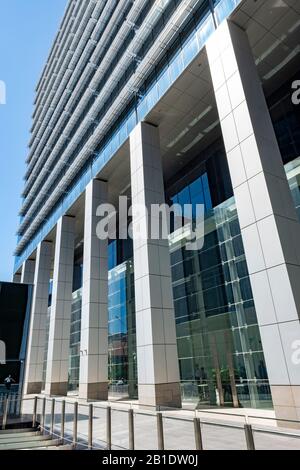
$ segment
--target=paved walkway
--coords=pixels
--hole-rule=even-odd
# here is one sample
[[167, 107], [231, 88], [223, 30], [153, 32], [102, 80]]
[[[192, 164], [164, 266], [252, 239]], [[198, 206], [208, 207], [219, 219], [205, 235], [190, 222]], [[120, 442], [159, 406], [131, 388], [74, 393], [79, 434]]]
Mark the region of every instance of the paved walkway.
[[[276, 420], [274, 412], [270, 410], [238, 409], [209, 409], [193, 410], [184, 408], [179, 410], [170, 409], [162, 411], [163, 417], [164, 438], [166, 450], [195, 450], [194, 426], [193, 419], [196, 415], [201, 421], [203, 444], [205, 450], [246, 450], [246, 442], [244, 428], [245, 423], [252, 424], [256, 449], [275, 449], [300, 450], [300, 429], [293, 429]], [[153, 409], [139, 407], [138, 401], [113, 401], [106, 402], [93, 402], [93, 446], [104, 449], [106, 445], [106, 409], [109, 403], [112, 409], [112, 443], [114, 449], [128, 449], [128, 409], [132, 408], [134, 412], [135, 436], [135, 449], [154, 450], [158, 449], [157, 434], [157, 423], [156, 414]], [[78, 416], [78, 436], [86, 446], [88, 431], [88, 405], [74, 396], [67, 396], [66, 401], [66, 420], [65, 429], [66, 435], [72, 439], [74, 402], [78, 401], [79, 405]], [[62, 397], [56, 397], [54, 433], [60, 434], [61, 426], [61, 405]], [[33, 397], [28, 396], [23, 406], [23, 413], [30, 414], [33, 406]], [[46, 427], [50, 428], [51, 412], [51, 401], [49, 397], [46, 402]], [[42, 400], [38, 400], [38, 413], [42, 412]]]

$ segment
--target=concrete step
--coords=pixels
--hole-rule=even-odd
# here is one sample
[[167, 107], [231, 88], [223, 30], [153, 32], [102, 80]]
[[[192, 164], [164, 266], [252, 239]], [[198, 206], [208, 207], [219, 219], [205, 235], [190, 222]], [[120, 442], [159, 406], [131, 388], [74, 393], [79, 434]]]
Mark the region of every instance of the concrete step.
[[40, 450], [53, 450], [57, 451], [64, 450], [72, 451], [73, 449], [72, 445], [61, 445], [58, 447], [37, 448]]
[[3, 450], [24, 450], [46, 448], [59, 446], [61, 441], [58, 439], [53, 439], [53, 441], [50, 437], [50, 439], [41, 441], [35, 441], [27, 442], [13, 443], [0, 445], [0, 451]]
[[31, 431], [27, 432], [12, 432], [4, 433], [0, 434], [0, 442], [4, 439], [8, 439], [14, 436], [15, 437], [21, 438], [22, 437], [38, 436], [41, 434], [40, 431]]
[[39, 429], [30, 427], [30, 428], [9, 429], [4, 430], [0, 430], [0, 440], [2, 436], [6, 436], [10, 434], [26, 434], [34, 432], [38, 432], [38, 430]]
[[51, 437], [40, 435], [42, 434], [38, 434], [34, 435], [24, 436], [19, 437], [19, 435], [10, 435], [10, 436], [6, 438], [0, 439], [0, 449], [2, 444], [3, 445], [11, 443], [34, 442], [44, 440], [49, 440], [50, 438]]

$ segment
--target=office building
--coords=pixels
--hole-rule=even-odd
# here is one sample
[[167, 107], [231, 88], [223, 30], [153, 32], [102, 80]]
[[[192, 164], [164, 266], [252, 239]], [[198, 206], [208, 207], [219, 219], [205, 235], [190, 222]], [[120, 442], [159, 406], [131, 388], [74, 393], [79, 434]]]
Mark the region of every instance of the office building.
[[[26, 393], [53, 395], [77, 393], [81, 399], [106, 400], [109, 394], [138, 398], [141, 405], [180, 407], [183, 401], [204, 405], [275, 409], [276, 416], [300, 420], [300, 211], [300, 110], [298, 101], [300, 8], [298, 0], [108, 0], [70, 0], [37, 88], [16, 252], [15, 279], [29, 277], [34, 286], [25, 380]], [[119, 196], [127, 196], [132, 204], [200, 204], [204, 209], [204, 244], [197, 250], [188, 250], [185, 231], [171, 227], [168, 239], [146, 237], [143, 241], [112, 237], [108, 240], [97, 237], [98, 207], [106, 203], [118, 207]], [[125, 217], [118, 214], [118, 228], [131, 225], [134, 234], [147, 226], [147, 215]]]

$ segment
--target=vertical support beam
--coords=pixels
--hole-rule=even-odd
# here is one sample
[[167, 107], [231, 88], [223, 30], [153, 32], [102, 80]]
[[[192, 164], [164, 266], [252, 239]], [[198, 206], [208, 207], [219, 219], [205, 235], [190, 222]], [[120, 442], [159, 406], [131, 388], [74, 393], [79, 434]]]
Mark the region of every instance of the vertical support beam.
[[52, 399], [51, 404], [51, 411], [50, 428], [50, 433], [52, 436], [54, 432], [55, 420], [55, 399]]
[[202, 436], [201, 423], [199, 418], [195, 417], [193, 421], [194, 421], [194, 426], [195, 444], [196, 450], [203, 450], [203, 441]]
[[64, 400], [62, 400], [61, 407], [61, 438], [62, 444], [64, 443], [65, 427], [66, 411], [65, 413], [66, 405], [66, 401]]
[[163, 420], [163, 416], [161, 412], [157, 413], [157, 432], [158, 446], [158, 450], [164, 450], [164, 435]]
[[91, 450], [92, 450], [93, 446], [93, 406], [91, 403], [89, 406], [89, 414], [88, 431], [88, 449]]
[[41, 423], [41, 430], [43, 434], [45, 431], [45, 427], [46, 411], [46, 397], [43, 397], [42, 406]]
[[52, 259], [52, 243], [44, 241], [40, 243], [37, 249], [37, 254], [31, 314], [25, 372], [24, 394], [36, 394], [41, 393], [42, 387], [43, 366], [44, 356], [44, 351], [46, 339], [46, 323], [48, 307], [49, 291], [49, 287]]
[[47, 364], [46, 374], [45, 393], [48, 395], [67, 395], [68, 387], [68, 376], [71, 314], [74, 255], [74, 242], [75, 220], [73, 217], [64, 216], [58, 221], [56, 233], [56, 241], [54, 265], [52, 301], [51, 307], [49, 333]]
[[300, 226], [285, 173], [279, 148], [247, 35], [243, 30], [231, 23], [225, 21], [208, 41], [207, 52], [230, 172], [232, 181], [249, 273], [271, 388], [275, 410], [278, 417], [293, 419], [299, 419], [300, 369], [296, 356], [300, 340]]
[[82, 316], [81, 321], [81, 343], [79, 398], [89, 400], [107, 400], [108, 396], [108, 241], [99, 239], [96, 233], [96, 229], [98, 221], [96, 214], [97, 209], [100, 204], [107, 203], [107, 183], [99, 180], [92, 180], [86, 188], [85, 201], [84, 253], [83, 260]]
[[129, 409], [128, 412], [128, 425], [129, 433], [128, 431], [129, 443], [129, 450], [134, 450], [135, 446], [134, 424], [134, 413], [133, 409]]
[[38, 397], [36, 396], [35, 398], [34, 396], [33, 412], [32, 427], [34, 428], [36, 427], [37, 417], [37, 409], [38, 401]]
[[77, 445], [78, 431], [78, 402], [74, 402], [74, 409], [73, 426], [73, 449], [76, 449]]
[[107, 450], [111, 450], [112, 446], [112, 423], [111, 408], [112, 407], [108, 406], [106, 412], [106, 436]]
[[165, 204], [165, 199], [162, 164], [160, 150], [159, 133], [157, 128], [146, 123], [139, 123], [130, 135], [131, 184], [133, 211], [133, 233], [135, 284], [137, 350], [139, 401], [141, 405], [181, 407], [181, 393], [179, 379], [179, 370], [172, 286], [171, 279], [169, 245], [167, 239], [150, 239], [148, 224], [149, 220], [146, 211], [142, 214], [134, 214], [135, 208], [143, 205], [150, 215], [152, 204]]
[[255, 450], [255, 444], [253, 432], [252, 426], [249, 424], [245, 424], [244, 426], [247, 449], [248, 450], [252, 451]]
[[25, 261], [22, 266], [21, 281], [22, 284], [34, 284], [35, 266], [35, 260], [31, 260], [29, 259]]
[[10, 395], [6, 395], [4, 399], [3, 411], [2, 422], [2, 430], [4, 430], [6, 429], [8, 414], [9, 407]]

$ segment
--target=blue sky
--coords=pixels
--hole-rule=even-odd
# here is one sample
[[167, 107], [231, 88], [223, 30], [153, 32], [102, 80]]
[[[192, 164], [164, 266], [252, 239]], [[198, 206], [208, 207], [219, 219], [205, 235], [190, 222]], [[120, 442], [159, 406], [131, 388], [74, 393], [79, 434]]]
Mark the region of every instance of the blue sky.
[[33, 102], [35, 94], [35, 87], [39, 78], [66, 7], [67, 0], [0, 0], [0, 80], [5, 82], [7, 95], [7, 105], [0, 105], [0, 160], [1, 164], [0, 181], [0, 280], [11, 280], [13, 265], [13, 254], [16, 244], [15, 234], [18, 226], [18, 214], [21, 202], [20, 196], [23, 185], [23, 177], [25, 169], [25, 160], [28, 150], [27, 146], [30, 136], [31, 118], [33, 110]]

